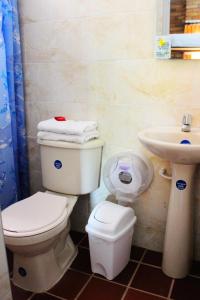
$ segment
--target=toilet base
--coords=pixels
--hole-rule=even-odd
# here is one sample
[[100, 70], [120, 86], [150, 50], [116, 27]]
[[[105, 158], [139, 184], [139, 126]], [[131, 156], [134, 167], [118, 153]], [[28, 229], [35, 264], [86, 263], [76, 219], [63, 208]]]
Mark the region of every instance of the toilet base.
[[56, 240], [55, 246], [43, 253], [33, 256], [21, 255], [17, 253], [14, 254], [13, 283], [17, 286], [25, 290], [31, 291], [37, 293], [44, 292], [50, 289], [59, 281], [70, 266], [73, 261], [77, 255], [78, 252], [69, 234], [65, 238], [61, 235], [66, 235], [66, 232], [63, 232], [60, 236], [59, 240]]

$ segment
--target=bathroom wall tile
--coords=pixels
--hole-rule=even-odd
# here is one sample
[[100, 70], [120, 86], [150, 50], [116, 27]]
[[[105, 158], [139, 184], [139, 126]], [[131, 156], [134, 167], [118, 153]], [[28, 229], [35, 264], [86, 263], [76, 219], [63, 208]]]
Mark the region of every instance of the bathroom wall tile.
[[42, 22], [48, 20], [62, 20], [72, 16], [73, 17], [78, 17], [85, 16], [89, 13], [87, 13], [88, 9], [88, 1], [84, 1], [84, 3], [80, 0], [73, 1], [73, 2], [69, 0], [48, 0], [48, 6], [46, 0], [21, 0], [19, 1], [20, 5], [20, 11], [21, 17], [23, 22]]
[[142, 224], [138, 225], [136, 224], [134, 232], [133, 240], [133, 244], [137, 245], [144, 248], [148, 247], [148, 249], [152, 250], [161, 251], [159, 252], [163, 251], [164, 237], [164, 235], [165, 231], [160, 230], [159, 227], [154, 226], [153, 223], [150, 227], [150, 225]]
[[155, 0], [150, 0], [147, 2], [136, 0], [134, 2], [130, 0], [124, 0], [126, 1], [120, 0], [116, 0], [113, 4], [113, 0], [99, 0], [97, 1], [90, 1], [90, 9], [91, 13], [96, 14], [111, 14], [120, 13], [120, 14], [129, 12], [133, 12], [137, 11], [139, 12], [146, 11], [150, 11], [154, 9], [155, 7]]
[[45, 64], [25, 64], [25, 75], [26, 97], [27, 101], [53, 101], [57, 103], [65, 101], [66, 102], [71, 102], [79, 98], [83, 99], [87, 99], [91, 97], [94, 99], [93, 92], [91, 88], [92, 80], [93, 82], [92, 75], [90, 65], [81, 64], [77, 63], [73, 64], [63, 63], [49, 63]]
[[41, 171], [33, 171], [30, 169], [29, 168], [30, 182], [30, 193], [33, 194], [39, 191], [45, 191], [42, 185], [42, 180]]
[[155, 0], [150, 0], [145, 3], [139, 0], [134, 1], [128, 0], [115, 0], [114, 5], [112, 0], [96, 0], [98, 1], [87, 0], [83, 1], [79, 0], [69, 1], [71, 0], [48, 0], [48, 7], [45, 0], [19, 0], [21, 17], [23, 22], [34, 22], [50, 20], [64, 20], [67, 18], [77, 18], [89, 16], [109, 15], [126, 13], [138, 11], [150, 11], [155, 9]]
[[29, 164], [29, 168], [33, 171], [41, 171], [40, 156], [40, 152], [38, 143], [36, 138], [30, 138], [29, 136], [28, 141], [28, 150]]
[[[152, 50], [152, 42], [154, 29], [154, 25], [150, 26], [143, 26], [143, 24], [149, 20], [153, 19], [152, 13], [146, 12], [142, 13], [136, 13], [120, 15], [114, 15], [111, 17], [101, 17], [97, 18], [93, 17], [88, 20], [89, 24], [89, 39], [90, 43], [89, 54], [92, 59], [99, 60], [123, 60], [128, 59], [147, 58], [151, 57]], [[141, 44], [141, 38], [144, 41]]]
[[37, 125], [40, 121], [60, 115], [63, 115], [70, 119], [78, 120], [79, 119], [84, 120], [88, 119], [95, 120], [97, 119], [91, 114], [90, 109], [88, 109], [88, 105], [84, 103], [76, 103], [72, 104], [64, 102], [59, 103], [53, 102], [44, 101], [42, 102], [36, 101], [34, 102], [32, 101], [27, 103], [26, 107], [27, 121], [27, 127], [28, 135], [31, 137], [35, 138], [37, 134]]
[[78, 61], [91, 59], [90, 56], [90, 51], [88, 51], [89, 45], [89, 26], [88, 19], [75, 19], [77, 18], [64, 21], [52, 21], [44, 22], [41, 27], [41, 23], [28, 23], [23, 25], [24, 46], [26, 50], [25, 54], [25, 63], [42, 62], [72, 62], [76, 63], [78, 59]]
[[[28, 23], [23, 25], [23, 38], [25, 50], [25, 63], [36, 62], [63, 61], [74, 62], [78, 60], [85, 61], [122, 59], [150, 58], [153, 50], [153, 46], [154, 24], [151, 26], [143, 26], [143, 22], [154, 19], [152, 13], [144, 12], [142, 15], [138, 13], [101, 17], [92, 17], [80, 19], [69, 19], [63, 22], [55, 21], [57, 22], [50, 21], [42, 23]], [[143, 43], [140, 42], [142, 37]]]

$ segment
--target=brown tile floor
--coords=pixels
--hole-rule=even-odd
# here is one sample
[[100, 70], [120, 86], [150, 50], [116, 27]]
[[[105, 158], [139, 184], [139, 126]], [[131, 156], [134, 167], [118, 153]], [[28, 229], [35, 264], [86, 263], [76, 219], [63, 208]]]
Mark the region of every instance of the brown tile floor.
[[[67, 272], [58, 284], [46, 293], [40, 294], [33, 294], [20, 289], [12, 285], [13, 296], [13, 300], [71, 300], [75, 299], [80, 300], [160, 300], [164, 299], [183, 300], [200, 300], [200, 262], [195, 262], [192, 267], [191, 271], [191, 275], [186, 278], [179, 280], [173, 280], [162, 273], [161, 268], [161, 263], [162, 257], [161, 253], [156, 252], [137, 247], [132, 247], [131, 256], [131, 260], [125, 269], [113, 280], [109, 281], [97, 274], [93, 274], [91, 270], [89, 256], [89, 244], [87, 235], [80, 233], [72, 232], [72, 238], [79, 249], [79, 254]], [[9, 254], [9, 262], [10, 268], [12, 267], [11, 258]]]

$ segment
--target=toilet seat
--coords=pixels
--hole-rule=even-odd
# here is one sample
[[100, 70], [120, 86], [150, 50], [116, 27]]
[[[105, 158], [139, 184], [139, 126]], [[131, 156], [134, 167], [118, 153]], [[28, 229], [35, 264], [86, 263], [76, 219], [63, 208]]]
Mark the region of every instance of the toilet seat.
[[56, 227], [63, 222], [67, 218], [68, 220], [68, 204], [67, 197], [54, 195], [48, 193], [38, 192], [36, 194], [12, 205], [5, 209], [2, 213], [3, 228], [5, 236], [16, 237], [25, 237], [38, 235], [51, 230]]

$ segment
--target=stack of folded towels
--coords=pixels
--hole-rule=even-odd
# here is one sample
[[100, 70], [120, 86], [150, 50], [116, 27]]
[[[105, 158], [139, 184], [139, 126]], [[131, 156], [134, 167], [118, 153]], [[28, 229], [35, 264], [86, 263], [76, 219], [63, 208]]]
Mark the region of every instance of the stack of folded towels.
[[37, 137], [40, 139], [56, 141], [61, 141], [77, 143], [82, 144], [91, 140], [99, 137], [99, 133], [97, 129], [97, 123], [93, 121], [81, 121], [67, 120], [66, 121], [64, 117], [55, 117], [57, 118], [52, 118], [48, 120], [42, 121], [39, 123], [37, 127], [38, 131]]

